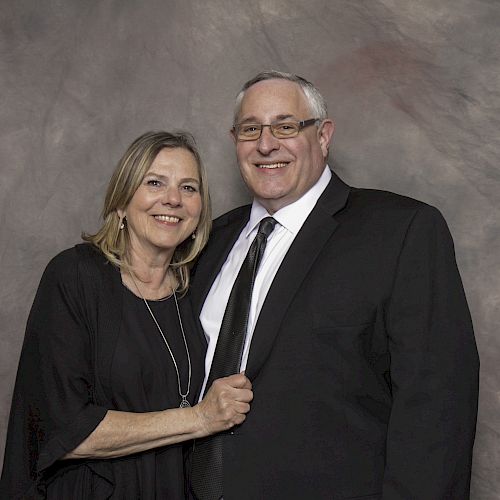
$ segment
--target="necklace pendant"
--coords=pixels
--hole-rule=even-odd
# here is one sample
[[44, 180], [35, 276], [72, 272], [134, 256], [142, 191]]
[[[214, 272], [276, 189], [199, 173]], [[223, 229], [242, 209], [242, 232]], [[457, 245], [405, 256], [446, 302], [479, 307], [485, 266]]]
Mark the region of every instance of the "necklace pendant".
[[183, 396], [179, 408], [184, 408], [191, 407], [190, 403], [189, 402], [186, 398], [187, 397]]

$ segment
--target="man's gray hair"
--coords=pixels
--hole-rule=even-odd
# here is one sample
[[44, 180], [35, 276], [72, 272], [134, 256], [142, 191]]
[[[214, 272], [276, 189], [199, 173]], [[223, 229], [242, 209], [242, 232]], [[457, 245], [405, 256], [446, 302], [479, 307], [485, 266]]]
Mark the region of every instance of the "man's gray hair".
[[326, 119], [328, 114], [326, 102], [320, 92], [312, 83], [301, 77], [294, 74], [271, 70], [261, 72], [245, 83], [236, 98], [234, 111], [233, 124], [237, 123], [241, 109], [242, 100], [247, 89], [253, 85], [261, 81], [276, 79], [287, 80], [296, 83], [300, 86], [306, 97], [312, 114], [311, 118], [318, 118], [322, 120]]

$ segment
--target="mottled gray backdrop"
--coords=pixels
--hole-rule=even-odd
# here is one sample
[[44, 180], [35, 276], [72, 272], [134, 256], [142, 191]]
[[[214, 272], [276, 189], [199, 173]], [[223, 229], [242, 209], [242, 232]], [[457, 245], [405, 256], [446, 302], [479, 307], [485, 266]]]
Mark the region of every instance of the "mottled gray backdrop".
[[248, 196], [240, 180], [228, 131], [231, 124], [232, 100], [240, 85], [259, 70], [273, 68], [297, 73], [315, 82], [326, 97], [337, 128], [330, 160], [342, 178], [354, 185], [388, 189], [435, 204], [446, 216], [455, 239], [457, 256], [474, 320], [482, 366], [480, 410], [475, 451], [472, 494], [474, 500], [500, 499], [500, 411], [499, 334], [500, 176], [499, 172], [500, 132], [500, 0], [216, 0], [0, 0], [1, 113], [0, 122], [0, 450], [3, 446], [12, 390], [25, 322], [42, 270], [52, 255], [79, 241], [80, 231], [96, 229], [105, 185], [118, 158], [130, 142], [146, 129], [190, 129], [198, 140], [209, 172], [215, 215], [247, 201]]

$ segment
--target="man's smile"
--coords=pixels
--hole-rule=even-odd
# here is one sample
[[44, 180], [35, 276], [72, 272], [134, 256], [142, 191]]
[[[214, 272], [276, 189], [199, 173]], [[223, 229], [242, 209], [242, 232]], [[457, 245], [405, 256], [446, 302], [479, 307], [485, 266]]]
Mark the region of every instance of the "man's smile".
[[289, 163], [290, 162], [276, 162], [274, 163], [258, 163], [254, 164], [259, 168], [264, 169], [274, 169], [286, 167]]

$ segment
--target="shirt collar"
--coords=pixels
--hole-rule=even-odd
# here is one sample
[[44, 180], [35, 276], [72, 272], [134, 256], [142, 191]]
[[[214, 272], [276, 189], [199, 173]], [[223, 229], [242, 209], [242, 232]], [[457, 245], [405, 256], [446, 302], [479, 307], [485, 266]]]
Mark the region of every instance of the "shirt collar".
[[[294, 235], [296, 235], [313, 209], [324, 190], [330, 181], [332, 174], [327, 164], [322, 174], [316, 183], [300, 198], [296, 201], [282, 208], [273, 214], [273, 218], [282, 226]], [[254, 199], [252, 206], [249, 220], [245, 229], [245, 237], [248, 238], [262, 219], [269, 216], [268, 212], [258, 201]]]

